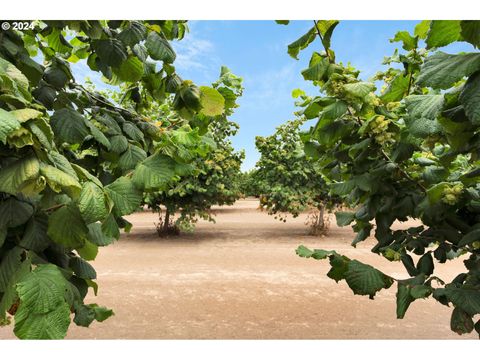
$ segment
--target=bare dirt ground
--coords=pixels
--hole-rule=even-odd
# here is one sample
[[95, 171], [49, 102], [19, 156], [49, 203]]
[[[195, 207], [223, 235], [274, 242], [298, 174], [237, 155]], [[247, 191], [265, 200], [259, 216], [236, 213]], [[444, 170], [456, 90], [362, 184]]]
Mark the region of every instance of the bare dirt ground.
[[[404, 320], [397, 320], [395, 314], [395, 286], [378, 294], [375, 301], [353, 294], [344, 282], [337, 284], [325, 275], [329, 269], [328, 262], [299, 258], [293, 250], [300, 244], [316, 248], [334, 249], [341, 253], [378, 267], [387, 274], [399, 278], [408, 278], [400, 263], [392, 263], [370, 252], [373, 240], [368, 240], [354, 249], [349, 245], [354, 235], [350, 228], [338, 228], [333, 219], [329, 233], [324, 237], [307, 236], [306, 215], [282, 223], [257, 210], [258, 202], [252, 199], [238, 201], [234, 206], [217, 208], [216, 224], [199, 222], [194, 233], [168, 238], [158, 238], [153, 224], [157, 216], [149, 212], [133, 214], [127, 218], [134, 226], [130, 234], [124, 234], [117, 243], [101, 250], [93, 265], [97, 270], [100, 289], [97, 298], [90, 293], [88, 300], [114, 309], [116, 315], [103, 323], [94, 323], [87, 329], [72, 325], [66, 338], [73, 339], [466, 339], [477, 338], [474, 334], [460, 337], [449, 330], [449, 316], [452, 310], [431, 299], [413, 302]], [[439, 276], [449, 281], [464, 267], [461, 261], [438, 266]], [[12, 328], [0, 328], [0, 338], [13, 338]]]

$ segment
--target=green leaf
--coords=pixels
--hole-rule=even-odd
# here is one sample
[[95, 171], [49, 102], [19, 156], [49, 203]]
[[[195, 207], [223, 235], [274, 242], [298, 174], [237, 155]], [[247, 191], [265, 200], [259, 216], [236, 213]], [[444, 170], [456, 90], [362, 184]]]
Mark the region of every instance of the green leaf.
[[104, 191], [97, 185], [92, 182], [87, 182], [82, 185], [82, 189], [78, 201], [78, 207], [86, 224], [89, 224], [101, 220], [105, 219], [109, 212], [106, 204]]
[[1, 141], [5, 144], [6, 144], [6, 140], [9, 135], [14, 131], [19, 128], [20, 128], [20, 123], [12, 113], [0, 108], [0, 141]]
[[393, 279], [369, 265], [364, 264], [355, 260], [351, 260], [349, 263], [348, 270], [345, 274], [345, 280], [354, 293], [360, 295], [368, 295], [371, 299], [380, 290], [389, 288], [393, 283]]
[[325, 76], [328, 72], [330, 65], [328, 58], [320, 56], [318, 53], [314, 53], [309, 63], [309, 67], [301, 72], [303, 77], [305, 80], [318, 81], [324, 80]]
[[288, 25], [290, 21], [288, 20], [275, 20], [276, 23], [282, 25]]
[[339, 23], [339, 21], [335, 20], [318, 20], [316, 23], [316, 27], [317, 31], [321, 34], [322, 38], [322, 43], [326, 49], [330, 49], [330, 45], [331, 37], [335, 28]]
[[457, 307], [456, 306], [452, 312], [450, 324], [451, 330], [455, 332], [460, 335], [472, 332], [474, 328], [474, 324], [472, 318], [472, 316], [468, 314], [460, 308]]
[[480, 241], [480, 229], [474, 229], [463, 236], [461, 240], [459, 242], [457, 246], [460, 247], [461, 247], [472, 244], [473, 242]]
[[432, 20], [430, 26], [426, 39], [427, 49], [445, 46], [453, 42], [460, 40], [461, 38], [460, 31], [461, 33], [460, 20]]
[[462, 20], [461, 23], [461, 35], [465, 41], [469, 42], [477, 48], [480, 47], [480, 21], [478, 20]]
[[127, 60], [123, 61], [119, 67], [113, 70], [120, 80], [127, 82], [135, 82], [141, 79], [144, 73], [144, 66], [142, 61], [135, 56], [130, 56]]
[[419, 37], [421, 39], [425, 39], [427, 36], [430, 26], [431, 20], [423, 20], [415, 26], [414, 33], [414, 35]]
[[296, 250], [296, 254], [301, 257], [310, 258], [313, 253], [314, 252], [303, 245], [300, 245]]
[[110, 184], [105, 187], [106, 191], [114, 203], [114, 212], [116, 216], [120, 216], [130, 214], [136, 210], [140, 205], [143, 199], [143, 193], [136, 187], [131, 179], [127, 177], [120, 177]]
[[461, 93], [459, 99], [462, 104], [466, 114], [473, 125], [478, 126], [480, 125], [480, 72], [477, 72], [470, 77], [465, 84]]
[[63, 108], [54, 112], [50, 120], [51, 126], [59, 142], [66, 142], [72, 144], [81, 144], [89, 133], [87, 126], [86, 126], [84, 117], [74, 110], [69, 108]]
[[148, 35], [146, 40], [145, 45], [152, 59], [156, 60], [160, 60], [164, 62], [169, 64], [174, 62], [176, 56], [175, 52], [167, 40], [163, 38], [155, 32], [151, 31]]
[[469, 76], [480, 69], [480, 53], [469, 53], [454, 55], [444, 53], [440, 51], [429, 57], [428, 57], [421, 69], [420, 74], [417, 79], [417, 85], [431, 87], [435, 89], [447, 89], [459, 80]]
[[14, 195], [22, 191], [22, 187], [28, 180], [37, 179], [40, 171], [40, 165], [36, 157], [32, 156], [28, 156], [13, 162], [0, 170], [0, 191]]
[[84, 246], [85, 242], [88, 238], [88, 229], [83, 219], [80, 211], [75, 204], [70, 204], [55, 211], [50, 215], [48, 223], [48, 229], [47, 233], [52, 240], [57, 243], [70, 248], [80, 248]]
[[145, 39], [146, 33], [146, 28], [141, 22], [137, 21], [131, 21], [128, 26], [121, 31], [118, 37], [125, 45], [132, 47], [141, 41]]
[[408, 130], [413, 136], [422, 137], [441, 132], [441, 127], [436, 119], [443, 107], [444, 101], [444, 95], [412, 95], [405, 98], [405, 103], [407, 110], [408, 116], [406, 120], [408, 126]]
[[107, 39], [95, 40], [92, 41], [92, 47], [97, 54], [99, 59], [105, 64], [113, 67], [117, 67], [121, 65], [127, 58], [127, 51], [124, 44], [120, 40], [112, 38]]
[[396, 33], [394, 38], [389, 40], [391, 41], [389, 42], [402, 42], [402, 48], [408, 51], [415, 49], [417, 45], [418, 40], [414, 37], [412, 37], [408, 31], [400, 31]]
[[200, 102], [202, 107], [200, 112], [207, 116], [214, 116], [221, 115], [224, 111], [225, 104], [225, 100], [221, 94], [215, 89], [210, 87], [202, 86], [200, 88], [201, 95], [200, 93]]
[[86, 124], [89, 129], [91, 134], [96, 141], [101, 144], [108, 150], [109, 150], [111, 146], [110, 142], [107, 137], [103, 134], [103, 132], [98, 129], [94, 124], [89, 121], [86, 121]]
[[112, 236], [108, 236], [104, 233], [102, 229], [102, 225], [99, 223], [93, 223], [88, 225], [89, 232], [88, 235], [90, 242], [98, 246], [105, 246], [110, 244], [114, 242], [115, 238]]
[[129, 144], [127, 149], [120, 157], [118, 164], [121, 169], [125, 171], [133, 169], [138, 164], [147, 158], [147, 154], [144, 150], [137, 146]]
[[126, 137], [122, 135], [115, 135], [110, 138], [111, 150], [112, 151], [116, 153], [122, 153], [127, 150], [128, 146], [128, 141]]
[[375, 90], [375, 86], [373, 83], [363, 82], [355, 82], [357, 83], [352, 83], [343, 85], [343, 88], [348, 95], [362, 99], [366, 96], [371, 92]]
[[424, 274], [428, 276], [432, 274], [434, 270], [434, 266], [433, 259], [431, 253], [432, 252], [427, 252], [420, 258], [417, 264], [417, 268], [419, 272]]
[[136, 126], [132, 123], [128, 122], [125, 122], [122, 126], [122, 128], [125, 134], [129, 136], [132, 140], [139, 142], [143, 142], [144, 140], [144, 135], [142, 131]]
[[412, 302], [414, 301], [414, 299], [411, 295], [409, 286], [401, 282], [398, 282], [398, 287], [396, 297], [396, 310], [397, 318], [399, 319], [403, 319], [407, 310]]
[[11, 281], [15, 273], [20, 269], [22, 262], [22, 255], [24, 254], [24, 250], [19, 247], [14, 247], [14, 248], [6, 252], [2, 257], [0, 264], [0, 293], [6, 292], [11, 284]]
[[132, 179], [134, 185], [140, 189], [151, 190], [155, 190], [164, 189], [169, 183], [175, 175], [175, 163], [171, 158], [159, 153], [156, 153], [138, 164], [134, 172]]
[[47, 264], [43, 265], [39, 265], [30, 273], [23, 277], [21, 281], [17, 285], [17, 290], [20, 300], [20, 305], [15, 316], [15, 326], [14, 331], [17, 336], [22, 339], [60, 339], [66, 336], [67, 329], [70, 323], [70, 310], [65, 298], [65, 294], [68, 283], [58, 268], [52, 264]]
[[18, 200], [13, 197], [9, 197], [9, 198], [0, 202], [0, 228], [13, 228], [26, 223], [33, 214], [34, 210], [32, 204], [22, 201]]
[[39, 253], [46, 249], [49, 245], [50, 241], [47, 234], [48, 222], [48, 216], [38, 216], [36, 215], [30, 219], [27, 225], [24, 233], [19, 245], [27, 249], [29, 249]]
[[23, 123], [29, 120], [35, 119], [39, 117], [43, 116], [43, 113], [34, 109], [26, 108], [27, 109], [22, 109], [14, 110], [10, 112], [20, 123]]
[[15, 316], [15, 323], [14, 332], [17, 337], [21, 339], [39, 340], [40, 339], [62, 339], [66, 336], [68, 328], [70, 324], [70, 309], [68, 303], [59, 303], [59, 305], [49, 312], [40, 314], [36, 313], [30, 313], [25, 307], [21, 306], [19, 307]]
[[480, 292], [476, 289], [472, 289], [451, 287], [447, 287], [445, 290], [445, 294], [455, 307], [458, 307], [465, 311], [468, 314], [472, 316], [480, 313]]
[[56, 192], [61, 192], [63, 188], [63, 190], [73, 197], [77, 196], [81, 189], [81, 185], [74, 177], [69, 174], [65, 173], [64, 171], [60, 170], [53, 166], [41, 163], [40, 166], [40, 174], [44, 176], [49, 186]]
[[70, 260], [69, 265], [70, 267], [79, 278], [86, 279], [96, 279], [97, 274], [96, 273], [95, 269], [87, 262], [81, 258], [79, 257], [72, 257]]
[[338, 226], [346, 226], [350, 224], [355, 219], [355, 215], [353, 212], [349, 212], [340, 211], [336, 212], [335, 213], [336, 221]]
[[54, 134], [49, 124], [44, 118], [39, 118], [34, 121], [29, 121], [26, 125], [35, 136], [41, 145], [48, 150], [52, 150]]
[[382, 101], [386, 103], [400, 101], [408, 91], [410, 79], [402, 74], [398, 74], [392, 81], [385, 92], [381, 97]]
[[90, 261], [95, 260], [96, 257], [98, 253], [98, 246], [95, 244], [89, 241], [85, 241], [85, 245], [81, 248], [76, 249], [77, 253], [84, 259]]
[[107, 237], [109, 238], [113, 238], [118, 239], [120, 236], [119, 227], [112, 213], [106, 218], [108, 219], [104, 220], [101, 226], [102, 233]]
[[95, 312], [92, 308], [87, 305], [81, 304], [80, 306], [76, 307], [75, 311], [75, 315], [73, 320], [75, 324], [79, 326], [88, 327], [95, 319]]
[[316, 35], [316, 31], [315, 27], [312, 27], [308, 32], [298, 39], [292, 43], [288, 45], [288, 54], [293, 58], [298, 60], [298, 55], [300, 51], [304, 49], [315, 39]]
[[95, 320], [99, 322], [103, 322], [104, 321], [110, 317], [114, 315], [114, 313], [112, 310], [105, 307], [101, 307], [95, 304], [91, 304], [90, 306], [92, 306], [94, 310], [95, 314]]

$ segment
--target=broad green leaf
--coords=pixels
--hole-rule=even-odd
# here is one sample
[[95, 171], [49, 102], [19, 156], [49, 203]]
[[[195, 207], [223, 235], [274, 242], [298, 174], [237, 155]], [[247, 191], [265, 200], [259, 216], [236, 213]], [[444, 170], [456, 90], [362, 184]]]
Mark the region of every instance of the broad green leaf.
[[107, 218], [107, 219], [102, 222], [101, 228], [102, 232], [107, 238], [111, 238], [118, 239], [120, 236], [119, 227], [117, 223], [113, 214], [110, 214]]
[[50, 243], [47, 233], [48, 223], [48, 216], [39, 216], [35, 215], [35, 216], [31, 218], [27, 224], [25, 231], [19, 245], [23, 247], [40, 253], [48, 247]]
[[15, 326], [14, 331], [17, 336], [22, 339], [59, 339], [65, 337], [70, 321], [70, 310], [65, 298], [65, 294], [68, 283], [58, 268], [52, 264], [47, 264], [43, 265], [39, 265], [30, 273], [23, 277], [17, 285], [17, 290], [20, 300], [20, 305], [15, 316]]
[[350, 224], [355, 219], [355, 215], [353, 212], [349, 212], [340, 211], [336, 212], [335, 213], [336, 221], [338, 226], [346, 226]]
[[82, 187], [80, 195], [78, 199], [78, 207], [86, 224], [88, 224], [105, 219], [109, 212], [105, 199], [105, 194], [102, 188], [92, 182], [87, 182], [82, 185]]
[[391, 41], [389, 42], [402, 42], [402, 48], [408, 51], [415, 49], [417, 45], [418, 40], [414, 37], [412, 37], [408, 31], [400, 31], [396, 33], [394, 38], [389, 40]]
[[40, 174], [44, 176], [49, 186], [56, 192], [60, 192], [63, 190], [73, 197], [77, 195], [80, 191], [82, 187], [78, 181], [74, 177], [59, 169], [53, 166], [47, 164], [41, 163], [40, 166]]
[[69, 265], [71, 269], [75, 272], [76, 276], [83, 279], [96, 279], [97, 274], [96, 273], [95, 269], [87, 262], [81, 258], [79, 257], [72, 257], [70, 260]]
[[123, 61], [118, 68], [114, 68], [114, 72], [120, 80], [127, 82], [135, 82], [141, 79], [144, 73], [144, 66], [142, 61], [135, 56], [130, 56], [127, 60]]
[[444, 103], [444, 99], [443, 95], [412, 95], [405, 98], [405, 102], [408, 114], [406, 121], [408, 126], [408, 130], [413, 136], [422, 137], [441, 132], [441, 127], [436, 118], [442, 109]]
[[151, 31], [148, 35], [146, 40], [145, 45], [148, 50], [148, 52], [152, 59], [156, 60], [160, 60], [164, 62], [169, 64], [174, 62], [176, 56], [175, 52], [167, 40], [163, 38], [155, 32]]
[[70, 324], [70, 310], [69, 305], [65, 302], [58, 304], [54, 309], [46, 313], [30, 313], [28, 309], [21, 305], [18, 309], [15, 315], [15, 323], [14, 332], [17, 337], [21, 339], [37, 340], [44, 339], [62, 339], [66, 336], [68, 328]]
[[125, 171], [133, 169], [139, 163], [147, 158], [147, 154], [144, 150], [137, 146], [129, 144], [127, 149], [120, 157], [118, 164], [121, 169]]
[[36, 157], [32, 156], [28, 156], [13, 162], [0, 170], [0, 191], [14, 195], [22, 191], [22, 186], [26, 181], [38, 178], [40, 170], [40, 165]]
[[175, 163], [171, 158], [159, 153], [157, 153], [147, 158], [136, 166], [132, 180], [135, 186], [140, 189], [149, 190], [164, 189], [169, 183], [175, 175]]
[[351, 260], [348, 266], [348, 270], [345, 274], [345, 280], [354, 293], [360, 295], [368, 295], [372, 299], [376, 293], [382, 289], [388, 289], [393, 283], [393, 279], [369, 265], [364, 264], [355, 260]]
[[52, 240], [57, 243], [70, 248], [79, 248], [83, 246], [88, 238], [88, 229], [83, 219], [80, 211], [75, 204], [69, 204], [55, 211], [50, 215], [48, 223], [48, 229], [47, 233]]
[[94, 309], [95, 315], [95, 320], [99, 322], [103, 322], [104, 321], [110, 317], [114, 315], [114, 313], [112, 310], [105, 307], [98, 306], [97, 304], [91, 304], [90, 306]]
[[26, 109], [22, 109], [14, 110], [10, 112], [20, 123], [23, 123], [29, 120], [38, 118], [39, 117], [43, 116], [43, 113], [37, 110], [28, 108]]
[[120, 40], [112, 38], [107, 39], [96, 40], [92, 41], [92, 46], [98, 57], [103, 63], [109, 66], [117, 67], [121, 65], [127, 58], [127, 50], [124, 44]]
[[315, 52], [313, 53], [309, 63], [309, 67], [301, 72], [305, 80], [318, 81], [325, 80], [324, 77], [328, 72], [330, 65], [329, 59]]
[[88, 225], [89, 233], [88, 232], [89, 241], [98, 246], [105, 246], [110, 244], [114, 242], [115, 238], [112, 236], [108, 236], [104, 233], [102, 229], [102, 225], [99, 223], [93, 223]]
[[89, 129], [91, 134], [96, 141], [104, 146], [108, 150], [109, 150], [111, 146], [110, 142], [107, 137], [103, 134], [103, 132], [98, 129], [94, 124], [89, 121], [86, 121], [86, 124]]
[[463, 105], [466, 114], [473, 125], [478, 126], [480, 125], [480, 72], [477, 72], [470, 77], [465, 84], [459, 98], [460, 101]]
[[445, 46], [453, 42], [460, 40], [461, 38], [460, 32], [461, 32], [460, 20], [432, 20], [430, 26], [426, 39], [427, 49]]
[[[337, 283], [342, 280], [345, 279], [345, 274], [348, 270], [349, 262], [350, 264], [350, 259], [349, 259], [344, 256], [339, 255], [335, 253], [333, 254], [334, 255], [329, 257], [329, 262], [331, 266], [331, 268], [327, 274], [328, 277], [336, 281]], [[312, 255], [313, 258], [316, 255]]]
[[10, 79], [14, 82], [17, 88], [25, 100], [30, 101], [32, 98], [31, 94], [29, 90], [29, 82], [26, 76], [16, 67], [13, 64], [2, 58], [0, 58], [0, 74], [4, 74]]
[[0, 202], [0, 228], [13, 228], [23, 224], [27, 222], [29, 218], [33, 215], [34, 210], [32, 205], [24, 201], [20, 201], [13, 197], [10, 197]]
[[77, 253], [84, 259], [88, 261], [96, 260], [95, 259], [98, 253], [98, 246], [95, 244], [89, 241], [85, 241], [85, 245], [83, 247], [76, 249]]
[[125, 45], [132, 47], [141, 41], [145, 39], [146, 33], [146, 28], [141, 22], [137, 21], [131, 21], [128, 26], [121, 31], [118, 37]]
[[221, 115], [224, 111], [225, 104], [225, 100], [221, 94], [215, 89], [210, 87], [202, 86], [200, 88], [201, 93], [200, 96], [200, 102], [202, 107], [201, 109], [201, 113], [207, 116], [214, 116]]
[[75, 315], [73, 320], [75, 324], [79, 326], [88, 327], [95, 319], [95, 312], [92, 308], [87, 305], [82, 304], [75, 308]]
[[308, 31], [308, 32], [298, 39], [292, 43], [288, 45], [288, 54], [293, 58], [298, 60], [298, 56], [299, 52], [307, 47], [310, 43], [314, 41], [315, 38], [317, 33], [316, 32], [315, 26]]
[[389, 85], [385, 92], [381, 97], [381, 98], [385, 103], [392, 102], [400, 101], [404, 96], [407, 92], [409, 87], [409, 81], [410, 83], [409, 77], [402, 75], [404, 74], [398, 74], [392, 81]]
[[352, 96], [355, 97], [363, 99], [366, 96], [371, 92], [375, 90], [375, 86], [373, 83], [363, 82], [358, 82], [354, 83], [351, 83], [343, 85], [343, 88], [347, 94]]
[[5, 110], [0, 108], [0, 141], [6, 144], [7, 137], [14, 131], [20, 128], [20, 123], [12, 112], [5, 111]]
[[427, 252], [420, 258], [417, 264], [417, 268], [419, 272], [419, 273], [427, 275], [427, 276], [432, 274], [434, 270], [433, 258], [430, 252]]
[[478, 20], [462, 20], [461, 23], [461, 34], [464, 40], [470, 43], [476, 47], [476, 48], [480, 47], [480, 21]]
[[415, 26], [414, 33], [414, 35], [419, 37], [421, 39], [425, 39], [427, 36], [430, 26], [431, 20], [423, 20]]
[[128, 146], [128, 141], [126, 137], [122, 135], [116, 135], [112, 136], [109, 140], [111, 145], [110, 149], [114, 152], [117, 153], [122, 153], [127, 150]]
[[282, 25], [288, 25], [290, 21], [288, 20], [275, 20], [276, 23]]
[[110, 184], [105, 187], [106, 191], [115, 204], [114, 211], [115, 215], [120, 216], [129, 214], [135, 211], [140, 205], [143, 199], [143, 195], [141, 191], [136, 187], [131, 179], [127, 177], [120, 177]]
[[42, 146], [48, 150], [52, 150], [54, 134], [52, 129], [45, 119], [41, 118], [38, 118], [33, 121], [29, 121], [26, 125], [35, 136], [40, 144]]
[[468, 314], [459, 307], [455, 307], [452, 312], [450, 324], [451, 330], [455, 332], [460, 335], [472, 332], [474, 328], [474, 324], [472, 318], [472, 316]]
[[72, 144], [81, 144], [89, 133], [89, 131], [85, 123], [84, 117], [75, 110], [68, 108], [63, 108], [54, 112], [50, 120], [51, 126], [59, 142], [66, 142]]
[[480, 314], [480, 292], [476, 289], [449, 287], [445, 288], [445, 293], [448, 299], [452, 302], [455, 307], [458, 307], [465, 311], [468, 314], [472, 316], [476, 314]]
[[454, 55], [444, 53], [440, 51], [429, 57], [428, 57], [421, 69], [420, 74], [417, 79], [417, 85], [431, 87], [435, 89], [447, 89], [459, 80], [469, 76], [480, 69], [480, 53], [465, 53]]
[[129, 122], [125, 122], [122, 126], [122, 128], [125, 134], [133, 140], [139, 142], [143, 142], [144, 140], [144, 135], [142, 131], [138, 129], [138, 127], [133, 124]]

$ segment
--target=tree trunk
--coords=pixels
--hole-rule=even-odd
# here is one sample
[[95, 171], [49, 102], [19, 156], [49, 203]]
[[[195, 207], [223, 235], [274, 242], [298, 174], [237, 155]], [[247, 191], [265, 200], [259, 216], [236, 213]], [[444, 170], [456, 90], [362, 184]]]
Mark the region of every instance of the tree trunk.
[[168, 232], [170, 216], [170, 212], [168, 207], [167, 206], [166, 210], [164, 222], [163, 226], [163, 230], [166, 234]]

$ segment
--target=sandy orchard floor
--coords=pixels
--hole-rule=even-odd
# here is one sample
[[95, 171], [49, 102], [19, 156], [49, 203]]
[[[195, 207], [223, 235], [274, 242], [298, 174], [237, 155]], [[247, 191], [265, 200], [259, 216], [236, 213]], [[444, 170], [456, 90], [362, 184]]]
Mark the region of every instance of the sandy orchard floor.
[[[198, 222], [195, 233], [173, 238], [157, 238], [153, 223], [157, 216], [149, 212], [133, 214], [127, 218], [135, 225], [131, 233], [122, 235], [121, 241], [102, 249], [93, 264], [97, 270], [100, 289], [97, 298], [90, 294], [88, 300], [114, 309], [116, 315], [103, 323], [93, 323], [89, 329], [71, 326], [67, 338], [74, 339], [460, 339], [477, 338], [474, 334], [460, 337], [449, 330], [449, 315], [451, 310], [433, 300], [420, 300], [411, 305], [405, 319], [397, 320], [395, 316], [395, 287], [380, 293], [373, 302], [366, 297], [354, 296], [344, 282], [338, 284], [326, 277], [329, 267], [328, 263], [299, 258], [294, 251], [299, 244], [317, 248], [334, 249], [341, 253], [378, 267], [387, 274], [400, 278], [408, 277], [399, 263], [391, 263], [370, 252], [372, 241], [366, 241], [355, 249], [349, 246], [354, 233], [348, 228], [338, 228], [333, 221], [327, 237], [306, 236], [305, 216], [282, 223], [257, 210], [258, 202], [252, 199], [238, 201], [233, 207], [216, 208], [217, 223]], [[463, 267], [461, 261], [438, 266], [440, 277], [450, 281]], [[0, 328], [0, 338], [13, 338], [12, 327]]]

